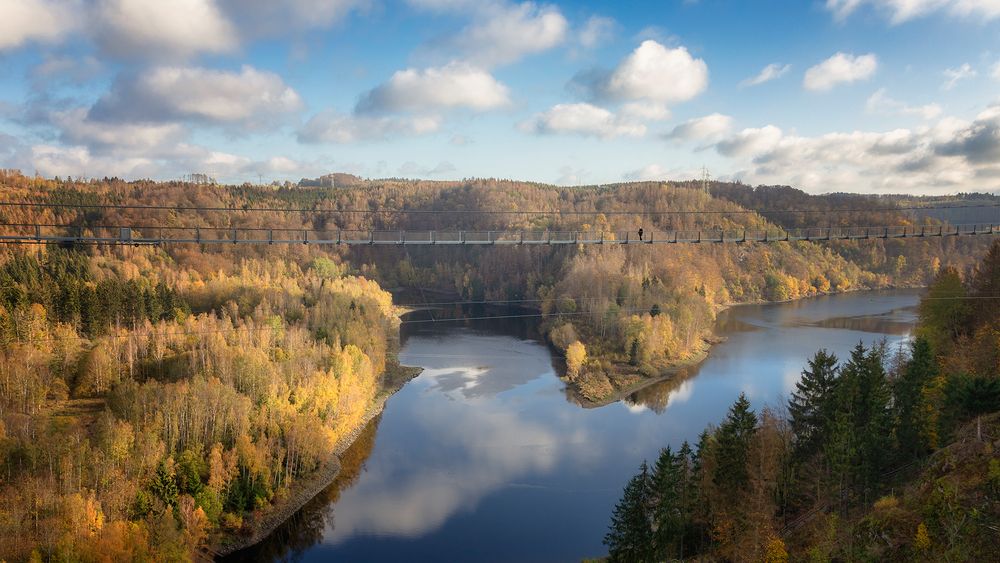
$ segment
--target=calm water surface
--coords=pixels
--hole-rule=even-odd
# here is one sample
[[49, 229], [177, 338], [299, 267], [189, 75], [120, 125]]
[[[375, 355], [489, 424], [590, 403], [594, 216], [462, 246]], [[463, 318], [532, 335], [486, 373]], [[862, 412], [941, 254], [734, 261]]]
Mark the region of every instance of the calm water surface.
[[656, 384], [619, 403], [587, 410], [569, 400], [548, 349], [532, 337], [533, 324], [515, 320], [405, 325], [400, 362], [425, 368], [423, 373], [390, 400], [382, 417], [374, 421], [346, 457], [342, 476], [260, 546], [238, 557], [257, 560], [352, 561], [574, 561], [606, 553], [601, 541], [621, 489], [643, 459], [653, 459], [661, 447], [695, 440], [708, 423], [717, 423], [742, 390], [757, 408], [784, 403], [807, 358], [823, 346], [845, 359], [852, 346], [885, 338], [895, 347], [905, 340], [915, 320], [916, 291], [892, 291], [829, 296], [786, 304], [736, 307], [719, 316], [719, 333], [727, 337], [685, 381]]

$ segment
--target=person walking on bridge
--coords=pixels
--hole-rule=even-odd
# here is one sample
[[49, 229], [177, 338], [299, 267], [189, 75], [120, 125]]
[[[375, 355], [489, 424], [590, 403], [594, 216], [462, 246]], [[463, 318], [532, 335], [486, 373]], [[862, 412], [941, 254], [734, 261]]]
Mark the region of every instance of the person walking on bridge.
[[640, 241], [643, 241], [643, 234], [644, 232], [642, 227], [641, 226], [638, 230], [638, 236]]

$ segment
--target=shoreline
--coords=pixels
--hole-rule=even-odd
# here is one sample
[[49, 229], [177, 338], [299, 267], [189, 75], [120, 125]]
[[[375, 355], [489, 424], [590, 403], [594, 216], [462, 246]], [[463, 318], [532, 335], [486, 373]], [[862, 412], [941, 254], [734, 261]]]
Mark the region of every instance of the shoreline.
[[[343, 436], [335, 445], [330, 459], [312, 475], [295, 483], [283, 498], [255, 520], [249, 517], [249, 534], [221, 534], [217, 541], [206, 549], [206, 553], [215, 558], [229, 556], [263, 541], [311, 500], [333, 482], [341, 471], [340, 458], [372, 420], [382, 414], [389, 398], [422, 372], [422, 368], [394, 364], [387, 367], [383, 375], [383, 384], [359, 424]], [[725, 337], [719, 337], [713, 330], [713, 334], [705, 336], [703, 348], [687, 359], [665, 366], [656, 377], [642, 378], [598, 400], [591, 400], [583, 396], [577, 387], [560, 376], [580, 408], [589, 409], [600, 408], [623, 400], [630, 395], [653, 385], [680, 377], [690, 377], [688, 371], [696, 368], [707, 359], [715, 345], [725, 341]], [[919, 287], [896, 287], [890, 288], [857, 289], [806, 296], [781, 302], [773, 301], [722, 304], [718, 306], [717, 314], [734, 307], [745, 305], [780, 304], [833, 295], [899, 289], [919, 289]], [[421, 308], [405, 310], [404, 314]]]
[[706, 340], [706, 344], [703, 349], [685, 360], [677, 362], [663, 368], [658, 376], [647, 378], [642, 378], [638, 381], [615, 391], [609, 395], [597, 400], [588, 399], [574, 386], [570, 387], [570, 382], [563, 380], [571, 390], [580, 407], [586, 409], [600, 408], [622, 400], [627, 396], [659, 383], [670, 380], [689, 369], [696, 368], [706, 360], [713, 346], [725, 340], [713, 337], [710, 342]]
[[[725, 337], [721, 337], [714, 331], [702, 339], [706, 342], [705, 348], [689, 358], [664, 367], [659, 375], [649, 378], [642, 378], [637, 382], [617, 390], [607, 396], [597, 400], [587, 399], [575, 384], [565, 379], [563, 375], [559, 376], [564, 382], [581, 408], [591, 409], [603, 407], [622, 400], [629, 395], [655, 384], [670, 380], [688, 369], [697, 367], [708, 357], [715, 345], [725, 341]], [[760, 301], [719, 304], [715, 312], [717, 315], [729, 309], [742, 306], [780, 304], [786, 304], [816, 298], [854, 293], [901, 290], [915, 290], [927, 288], [924, 286], [888, 286], [880, 288], [853, 288], [845, 290], [819, 293], [781, 301]], [[555, 349], [549, 342], [549, 348]]]
[[280, 526], [335, 480], [341, 469], [340, 458], [372, 420], [383, 413], [387, 401], [407, 383], [422, 372], [422, 368], [398, 365], [387, 367], [385, 372], [383, 388], [377, 393], [359, 424], [339, 439], [335, 445], [330, 459], [311, 476], [295, 483], [287, 496], [249, 524], [252, 528], [249, 534], [225, 534], [206, 551], [214, 558], [225, 557], [258, 544], [269, 536]]

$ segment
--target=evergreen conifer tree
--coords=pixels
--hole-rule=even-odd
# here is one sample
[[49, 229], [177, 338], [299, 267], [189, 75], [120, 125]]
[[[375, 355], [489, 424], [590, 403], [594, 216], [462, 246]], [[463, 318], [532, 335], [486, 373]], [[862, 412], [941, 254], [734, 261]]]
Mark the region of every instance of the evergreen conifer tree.
[[669, 447], [662, 449], [654, 468], [652, 479], [653, 519], [654, 537], [657, 559], [664, 560], [678, 556], [685, 529], [685, 518], [681, 501], [684, 482], [680, 455], [674, 455]]
[[888, 449], [890, 445], [891, 415], [889, 408], [891, 394], [886, 373], [883, 364], [884, 347], [876, 346], [869, 350], [860, 342], [852, 351], [850, 360], [841, 368], [838, 389], [838, 408], [847, 414], [849, 431], [853, 434], [846, 438], [853, 443], [854, 461], [851, 465], [853, 472], [867, 495], [876, 477], [889, 461]]
[[927, 433], [923, 431], [927, 423], [926, 418], [928, 411], [925, 407], [925, 389], [937, 374], [937, 368], [928, 339], [918, 336], [911, 345], [911, 357], [900, 377], [894, 384], [894, 405], [896, 413], [896, 436], [901, 457], [905, 460], [915, 459], [927, 453], [933, 445], [928, 443]]
[[650, 474], [645, 460], [638, 474], [632, 477], [624, 489], [623, 496], [613, 511], [609, 532], [605, 536], [603, 542], [609, 549], [609, 561], [627, 563], [640, 563], [654, 560], [654, 549], [653, 534], [650, 523], [649, 508]]
[[750, 445], [754, 435], [756, 426], [756, 416], [750, 408], [750, 403], [745, 394], [741, 393], [738, 399], [730, 408], [726, 419], [720, 426], [716, 433], [717, 449], [717, 465], [712, 480], [725, 497], [734, 498], [744, 490], [748, 481], [747, 463], [749, 456]]
[[837, 380], [837, 358], [822, 348], [808, 362], [808, 368], [802, 371], [802, 376], [793, 392], [788, 404], [791, 426], [795, 437], [794, 454], [796, 461], [804, 461], [820, 450], [832, 425], [835, 407], [835, 392]]

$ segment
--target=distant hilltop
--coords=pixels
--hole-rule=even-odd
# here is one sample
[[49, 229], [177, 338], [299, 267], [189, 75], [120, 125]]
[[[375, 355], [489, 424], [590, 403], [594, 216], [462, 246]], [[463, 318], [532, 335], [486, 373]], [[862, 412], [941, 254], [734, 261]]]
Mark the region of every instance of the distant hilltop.
[[354, 175], [346, 173], [330, 173], [315, 179], [301, 179], [298, 185], [308, 187], [344, 187], [360, 185], [364, 183], [363, 179]]

